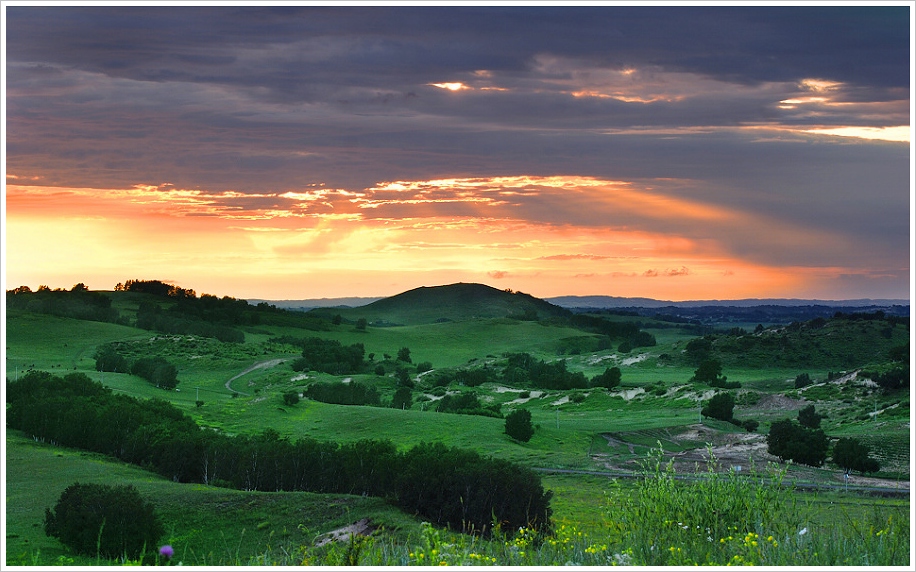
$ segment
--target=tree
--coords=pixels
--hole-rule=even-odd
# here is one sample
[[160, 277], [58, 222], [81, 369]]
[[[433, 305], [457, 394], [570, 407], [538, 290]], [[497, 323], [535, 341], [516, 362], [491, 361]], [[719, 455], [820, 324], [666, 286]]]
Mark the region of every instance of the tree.
[[401, 366], [397, 366], [395, 373], [399, 386], [404, 386], [410, 388], [414, 386], [414, 384], [410, 377], [409, 372], [406, 367]]
[[410, 355], [410, 349], [406, 347], [402, 347], [404, 348], [399, 349], [397, 355], [397, 360], [402, 361], [408, 363], [412, 363]]
[[526, 409], [519, 409], [507, 414], [505, 421], [505, 431], [510, 437], [519, 441], [526, 442], [530, 441], [534, 431], [531, 421], [531, 413]]
[[727, 378], [721, 375], [722, 371], [722, 366], [720, 361], [716, 359], [704, 359], [701, 363], [691, 380], [696, 382], [705, 383], [712, 386], [724, 384]]
[[[367, 325], [367, 320], [364, 318], [359, 318], [356, 323], [355, 328], [356, 330], [361, 331], [366, 331]], [[370, 361], [372, 360], [372, 356], [370, 354]]]
[[178, 383], [176, 367], [163, 358], [157, 356], [150, 358], [141, 358], [135, 361], [131, 367], [129, 372], [145, 379], [158, 387], [169, 389], [174, 389]]
[[798, 411], [798, 421], [802, 426], [814, 429], [819, 428], [821, 420], [823, 416], [816, 413], [814, 405], [809, 405]]
[[785, 419], [773, 423], [767, 436], [768, 452], [784, 460], [790, 460], [812, 466], [821, 466], [826, 461], [829, 440], [823, 430], [805, 427], [790, 419]]
[[712, 350], [712, 345], [711, 341], [705, 338], [695, 338], [686, 344], [685, 351], [694, 363], [699, 363], [708, 358], [710, 353]]
[[53, 511], [46, 508], [44, 528], [47, 535], [58, 538], [63, 544], [79, 553], [91, 556], [98, 554], [108, 558], [118, 558], [124, 556], [133, 559], [138, 558], [144, 550], [154, 550], [165, 530], [152, 504], [145, 501], [133, 485], [112, 486], [99, 484], [86, 484], [74, 483], [63, 491]]
[[288, 391], [283, 394], [283, 398], [284, 402], [287, 406], [294, 406], [300, 401], [300, 397], [298, 391]]
[[733, 409], [735, 404], [735, 400], [731, 393], [725, 392], [715, 394], [707, 403], [707, 405], [702, 408], [701, 413], [704, 417], [710, 417], [725, 421], [730, 421], [733, 417]]
[[398, 409], [409, 409], [412, 405], [412, 392], [410, 388], [405, 386], [402, 386], [397, 389], [394, 394], [392, 400], [391, 407]]
[[875, 459], [870, 457], [870, 450], [868, 446], [852, 438], [840, 438], [838, 442], [834, 445], [833, 456], [833, 462], [846, 471], [854, 470], [862, 473], [871, 472], [877, 472], [880, 468], [880, 463]]
[[797, 389], [805, 387], [812, 383], [809, 373], [803, 373], [796, 376], [795, 381], [795, 388]]
[[590, 384], [593, 387], [603, 387], [609, 389], [619, 386], [621, 382], [621, 371], [619, 367], [612, 367], [607, 369], [602, 373], [592, 378]]
[[120, 354], [110, 344], [98, 349], [94, 357], [96, 361], [96, 371], [111, 372], [128, 372], [130, 369], [130, 365], [127, 359]]

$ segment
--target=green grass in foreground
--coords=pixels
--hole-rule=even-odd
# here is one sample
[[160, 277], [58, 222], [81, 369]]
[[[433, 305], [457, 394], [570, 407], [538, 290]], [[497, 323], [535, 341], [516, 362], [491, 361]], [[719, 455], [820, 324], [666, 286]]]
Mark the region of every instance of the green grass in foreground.
[[[243, 565], [512, 565], [543, 566], [573, 564], [601, 566], [619, 564], [648, 565], [736, 564], [812, 566], [831, 565], [903, 566], [909, 563], [909, 500], [879, 499], [839, 493], [819, 494], [792, 492], [772, 484], [783, 475], [776, 468], [761, 472], [757, 478], [738, 479], [732, 474], [710, 474], [706, 480], [686, 484], [676, 480], [672, 471], [647, 457], [647, 479], [618, 481], [593, 476], [545, 475], [545, 486], [554, 491], [555, 535], [538, 539], [525, 530], [513, 537], [476, 538], [429, 527], [392, 508], [383, 499], [303, 493], [254, 493], [170, 482], [140, 469], [91, 454], [39, 444], [14, 433], [7, 435], [7, 565], [117, 565], [122, 563], [71, 554], [55, 540], [44, 536], [42, 528], [44, 508], [52, 506], [63, 489], [74, 481], [131, 484], [155, 504], [168, 530], [163, 541], [175, 547], [175, 559], [186, 565], [226, 566]], [[317, 548], [314, 541], [321, 534], [366, 518], [378, 527], [372, 536]]]

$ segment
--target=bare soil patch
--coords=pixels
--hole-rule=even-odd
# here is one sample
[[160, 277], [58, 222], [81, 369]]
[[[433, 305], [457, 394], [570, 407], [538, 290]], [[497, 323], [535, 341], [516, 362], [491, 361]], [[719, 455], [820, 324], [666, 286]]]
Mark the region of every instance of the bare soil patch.
[[376, 529], [370, 519], [365, 518], [351, 524], [331, 531], [320, 536], [316, 539], [315, 546], [319, 547], [334, 542], [347, 542], [354, 536], [370, 536]]

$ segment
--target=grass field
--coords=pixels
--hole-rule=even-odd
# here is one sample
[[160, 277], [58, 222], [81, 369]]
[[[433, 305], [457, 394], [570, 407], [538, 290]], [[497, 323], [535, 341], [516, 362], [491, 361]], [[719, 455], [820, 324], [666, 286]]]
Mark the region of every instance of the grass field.
[[[65, 565], [88, 566], [118, 563], [73, 554], [43, 533], [44, 509], [52, 507], [63, 489], [75, 482], [132, 484], [153, 503], [167, 527], [163, 542], [174, 546], [177, 559], [185, 564], [218, 566], [279, 563], [296, 564], [297, 552], [302, 546], [313, 546], [320, 535], [363, 519], [369, 519], [377, 529], [374, 536], [376, 544], [406, 545], [423, 536], [421, 523], [392, 507], [382, 499], [344, 495], [322, 495], [307, 493], [262, 493], [237, 491], [200, 485], [175, 483], [139, 469], [98, 455], [37, 443], [11, 431], [6, 437], [7, 463], [7, 496], [6, 565]], [[554, 520], [558, 530], [575, 530], [592, 539], [605, 538], [616, 525], [620, 509], [634, 493], [635, 481], [583, 475], [544, 475], [544, 485], [555, 493]], [[840, 527], [855, 529], [884, 526], [888, 518], [905, 519], [910, 511], [908, 499], [883, 499], [839, 492], [813, 493], [799, 492], [795, 495], [806, 525], [826, 529]], [[477, 546], [495, 553], [495, 546]], [[37, 478], [43, 486], [33, 486]]]
[[[690, 381], [695, 368], [679, 358], [692, 335], [672, 327], [650, 329], [658, 345], [625, 353], [611, 349], [598, 352], [564, 353], [570, 339], [587, 335], [576, 329], [501, 317], [359, 330], [345, 323], [320, 333], [287, 324], [250, 327], [243, 345], [190, 336], [169, 336], [116, 324], [82, 321], [14, 310], [7, 313], [6, 368], [10, 379], [32, 367], [60, 374], [79, 370], [117, 391], [136, 397], [166, 399], [188, 413], [201, 425], [232, 434], [252, 434], [271, 428], [291, 439], [306, 437], [344, 442], [368, 438], [390, 440], [402, 449], [429, 440], [474, 450], [531, 467], [590, 471], [633, 470], [659, 443], [671, 458], [701, 461], [707, 444], [716, 445], [718, 455], [738, 450], [727, 461], [744, 466], [759, 445], [772, 421], [793, 417], [810, 402], [825, 416], [822, 426], [831, 437], [853, 436], [868, 444], [883, 466], [877, 477], [908, 483], [910, 478], [910, 411], [908, 394], [880, 394], [858, 380], [823, 383], [827, 371], [808, 371], [819, 382], [800, 391], [793, 386], [798, 367], [752, 368], [733, 365], [723, 370], [729, 381], [740, 381], [735, 417], [761, 421], [756, 435], [729, 424], [700, 418], [699, 408], [715, 391]], [[132, 483], [159, 506], [165, 520], [171, 523], [169, 539], [186, 563], [225, 565], [291, 561], [290, 548], [309, 543], [319, 534], [367, 517], [385, 528], [392, 544], [424, 536], [419, 523], [378, 499], [293, 493], [250, 493], [168, 482], [139, 469], [88, 454], [37, 444], [17, 434], [7, 435], [7, 564], [94, 564], [95, 560], [71, 555], [56, 541], [44, 536], [41, 526], [45, 507], [51, 507], [63, 489], [74, 482]], [[436, 393], [415, 371], [415, 403], [407, 410], [378, 407], [334, 405], [306, 400], [287, 407], [281, 396], [315, 381], [356, 381], [376, 387], [385, 403], [398, 387], [393, 375], [362, 374], [346, 376], [293, 372], [289, 363], [300, 355], [294, 347], [269, 341], [283, 335], [300, 338], [319, 336], [347, 344], [362, 343], [377, 363], [408, 346], [414, 363], [429, 361], [436, 371], [487, 364], [495, 367], [504, 353], [525, 352], [548, 362], [565, 358], [568, 369], [591, 377], [614, 365], [621, 368], [623, 384], [613, 390], [594, 388], [565, 391], [513, 388], [492, 382], [473, 389], [485, 404], [501, 403], [503, 413], [519, 407], [530, 410], [536, 433], [526, 444], [505, 435], [503, 419], [431, 411], [441, 393], [470, 390], [454, 383]], [[545, 487], [554, 490], [554, 521], [594, 535], [604, 534], [618, 504], [630, 493], [630, 480], [614, 481], [602, 476], [544, 474]], [[857, 526], [909, 510], [909, 500], [881, 499], [837, 492], [797, 493], [809, 519], [821, 526]], [[99, 346], [114, 341], [125, 342], [137, 356], [160, 355], [179, 367], [178, 391], [160, 390], [135, 375], [95, 372], [94, 353]], [[829, 464], [820, 468], [791, 466], [788, 475], [800, 482], [836, 485], [839, 472]], [[123, 311], [136, 310], [140, 296], [117, 297], [116, 306]]]

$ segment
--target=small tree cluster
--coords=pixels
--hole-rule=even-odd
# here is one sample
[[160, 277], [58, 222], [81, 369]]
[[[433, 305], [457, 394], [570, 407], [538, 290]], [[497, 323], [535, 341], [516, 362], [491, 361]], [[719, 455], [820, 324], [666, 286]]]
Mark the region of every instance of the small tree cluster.
[[413, 403], [412, 392], [410, 388], [405, 386], [400, 386], [395, 392], [392, 398], [391, 407], [397, 409], [410, 409]]
[[816, 467], [822, 465], [826, 459], [829, 443], [829, 439], [821, 429], [807, 427], [790, 419], [785, 419], [773, 423], [767, 436], [768, 452], [784, 460], [788, 460]]
[[870, 456], [870, 450], [868, 446], [852, 438], [841, 438], [834, 446], [832, 458], [834, 463], [848, 472], [854, 470], [862, 473], [871, 472], [877, 472], [880, 468], [880, 462]]
[[297, 404], [300, 400], [300, 394], [296, 391], [288, 391], [283, 393], [283, 400], [286, 406], [293, 406]]
[[794, 388], [799, 389], [805, 387], [813, 383], [811, 378], [808, 373], [803, 373], [796, 376], [794, 384]]
[[608, 389], [612, 389], [620, 385], [622, 377], [620, 367], [612, 367], [607, 369], [601, 374], [597, 375], [590, 380], [590, 385], [593, 387], [603, 387]]
[[530, 411], [523, 409], [519, 409], [507, 414], [505, 421], [505, 433], [514, 439], [524, 442], [529, 442], [534, 433], [534, 429], [532, 425]]
[[141, 377], [158, 387], [169, 389], [174, 389], [179, 382], [177, 377], [178, 373], [177, 367], [161, 357], [143, 357], [132, 362], [118, 352], [113, 345], [108, 344], [98, 349], [94, 357], [96, 361], [96, 370], [105, 372], [128, 373]]
[[733, 410], [735, 403], [734, 397], [731, 393], [723, 392], [714, 395], [701, 410], [701, 414], [705, 417], [709, 417], [725, 421], [731, 421], [733, 418]]
[[718, 387], [728, 389], [734, 389], [742, 387], [739, 382], [727, 382], [727, 377], [722, 374], [722, 366], [720, 361], [716, 359], [704, 359], [695, 371], [694, 376], [689, 380], [692, 382], [704, 383], [712, 387]]
[[45, 514], [44, 530], [48, 536], [59, 538], [62, 543], [78, 553], [91, 556], [100, 555], [107, 558], [125, 557], [135, 559], [145, 550], [155, 550], [164, 529], [153, 505], [143, 499], [135, 487], [74, 483], [63, 491], [53, 511], [47, 507]]
[[366, 384], [356, 381], [348, 383], [336, 382], [316, 382], [309, 385], [304, 394], [308, 398], [320, 402], [344, 405], [380, 405], [380, 398], [376, 389]]
[[814, 405], [809, 405], [799, 411], [797, 419], [802, 426], [812, 429], [819, 429], [823, 415], [816, 413]]

